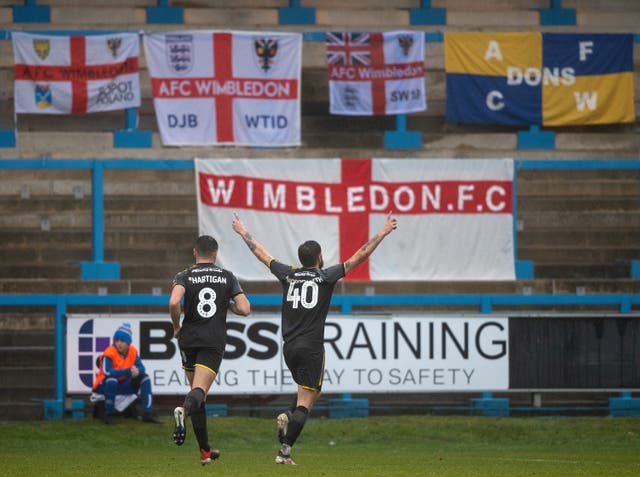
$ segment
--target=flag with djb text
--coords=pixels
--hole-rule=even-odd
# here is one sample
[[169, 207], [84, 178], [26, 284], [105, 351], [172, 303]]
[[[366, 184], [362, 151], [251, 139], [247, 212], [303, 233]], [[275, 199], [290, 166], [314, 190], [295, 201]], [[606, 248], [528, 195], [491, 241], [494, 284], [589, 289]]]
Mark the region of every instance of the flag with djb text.
[[254, 257], [244, 242], [232, 229], [233, 211], [237, 212], [249, 230], [265, 247], [272, 256], [283, 262], [294, 265], [298, 263], [297, 247], [306, 240], [317, 240], [321, 245], [325, 264], [330, 265], [346, 261], [384, 225], [388, 211], [392, 210], [398, 220], [398, 228], [385, 238], [370, 258], [348, 274], [346, 280], [513, 280], [515, 275], [513, 229], [513, 161], [509, 159], [467, 159], [463, 160], [409, 159], [363, 159], [199, 159], [195, 161], [200, 233], [214, 236], [221, 243], [217, 261], [245, 280], [268, 280], [273, 278], [266, 267]]
[[394, 32], [375, 33], [329, 32], [325, 34], [325, 40], [329, 79], [330, 109], [331, 114], [352, 115], [390, 115], [427, 110], [424, 71], [424, 36], [423, 32], [407, 31], [392, 31]]
[[101, 35], [75, 36], [47, 35], [12, 32], [15, 79], [14, 87], [15, 109], [18, 113], [62, 114], [98, 112], [140, 107], [139, 61], [139, 36], [135, 33], [117, 33]]
[[295, 146], [300, 144], [300, 88], [302, 35], [294, 33], [191, 31], [145, 34], [144, 46], [151, 77], [156, 118], [163, 145], [211, 145], [226, 144], [256, 146]]

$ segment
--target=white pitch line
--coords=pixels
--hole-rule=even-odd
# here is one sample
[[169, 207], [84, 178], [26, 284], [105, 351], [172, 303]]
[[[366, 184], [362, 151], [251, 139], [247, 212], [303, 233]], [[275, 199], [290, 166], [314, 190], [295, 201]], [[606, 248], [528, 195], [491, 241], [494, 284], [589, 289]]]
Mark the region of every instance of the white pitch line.
[[[587, 464], [606, 465], [611, 464], [607, 462], [595, 461], [586, 461], [570, 460], [554, 459], [532, 458], [494, 458], [493, 460], [511, 461], [518, 462], [525, 462], [548, 463], [573, 464]], [[624, 464], [627, 465], [640, 466], [640, 463], [632, 463], [630, 464]]]

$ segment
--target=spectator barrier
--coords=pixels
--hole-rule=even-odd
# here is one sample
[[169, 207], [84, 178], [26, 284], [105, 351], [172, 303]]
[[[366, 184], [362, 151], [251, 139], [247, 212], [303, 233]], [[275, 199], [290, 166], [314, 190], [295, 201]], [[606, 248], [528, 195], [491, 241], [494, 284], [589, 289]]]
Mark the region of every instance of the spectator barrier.
[[[341, 313], [351, 314], [354, 306], [363, 307], [381, 306], [390, 307], [406, 305], [411, 306], [443, 305], [474, 306], [483, 314], [491, 314], [493, 306], [504, 305], [515, 307], [548, 305], [557, 306], [592, 306], [611, 305], [618, 306], [620, 314], [630, 314], [633, 305], [640, 305], [640, 296], [628, 294], [577, 295], [479, 295], [377, 295], [373, 296], [351, 295], [334, 295], [331, 304], [339, 307]], [[169, 295], [0, 295], [0, 306], [55, 306], [55, 399], [44, 402], [46, 418], [63, 418], [65, 407], [65, 356], [66, 316], [68, 308], [72, 306], [91, 306], [97, 309], [104, 306], [167, 306]], [[500, 398], [493, 399], [491, 392], [484, 392], [477, 402], [472, 400], [472, 405], [480, 414], [491, 415], [509, 415], [508, 399]], [[640, 398], [632, 398], [629, 390], [623, 390], [619, 400], [612, 402], [612, 408], [627, 413], [640, 413]], [[254, 307], [278, 307], [282, 299], [280, 295], [252, 295], [248, 297]], [[351, 396], [343, 396], [342, 401], [334, 405], [344, 407]], [[354, 400], [353, 405], [359, 408], [361, 404], [358, 400]]]

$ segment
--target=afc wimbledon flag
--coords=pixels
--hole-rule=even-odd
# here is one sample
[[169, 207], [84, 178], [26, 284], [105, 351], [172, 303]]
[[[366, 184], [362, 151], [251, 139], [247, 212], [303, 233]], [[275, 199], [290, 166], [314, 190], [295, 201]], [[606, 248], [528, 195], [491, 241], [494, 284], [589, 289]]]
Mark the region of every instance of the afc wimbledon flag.
[[145, 35], [144, 47], [152, 81], [155, 111], [162, 142], [166, 145], [203, 145], [226, 144], [257, 146], [294, 146], [300, 144], [300, 111], [301, 35], [291, 33], [190, 31]]
[[426, 110], [426, 101], [424, 71], [424, 36], [423, 32], [405, 31], [380, 33], [326, 33], [326, 50], [329, 74], [330, 106], [330, 114], [355, 115], [372, 115], [399, 114]]
[[383, 226], [389, 209], [398, 216], [399, 228], [385, 239], [368, 260], [348, 274], [348, 280], [515, 280], [512, 202], [513, 161], [509, 159], [426, 160], [422, 159], [235, 159], [211, 160], [197, 159], [195, 163], [198, 200], [199, 232], [217, 237], [221, 244], [218, 260], [221, 266], [228, 267], [242, 280], [268, 280], [273, 278], [266, 267], [253, 256], [242, 239], [232, 229], [233, 211], [237, 211], [246, 226], [274, 257], [287, 264], [298, 264], [297, 249], [302, 242], [313, 239], [321, 244], [325, 264], [330, 265], [347, 260]]
[[14, 85], [15, 111], [19, 113], [37, 113], [54, 114], [87, 113], [123, 109], [140, 106], [139, 65], [139, 36], [134, 33], [117, 33], [105, 35], [75, 36], [57, 36], [12, 32], [15, 68], [15, 81]]
[[445, 33], [445, 62], [447, 89], [447, 120], [457, 122], [509, 124], [514, 125], [541, 124], [547, 126], [580, 125], [633, 122], [635, 118], [634, 102], [633, 51], [633, 36], [629, 34], [572, 34], [531, 32], [533, 33]]

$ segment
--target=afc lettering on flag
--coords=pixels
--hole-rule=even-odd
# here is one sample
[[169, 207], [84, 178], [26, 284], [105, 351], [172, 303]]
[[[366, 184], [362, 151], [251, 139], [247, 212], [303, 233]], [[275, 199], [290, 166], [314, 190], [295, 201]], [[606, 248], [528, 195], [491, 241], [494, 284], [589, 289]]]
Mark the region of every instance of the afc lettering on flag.
[[196, 159], [199, 229], [201, 234], [210, 234], [222, 240], [225, 246], [217, 258], [223, 267], [226, 263], [242, 280], [268, 280], [273, 278], [266, 268], [253, 257], [229, 226], [233, 211], [237, 211], [248, 228], [279, 261], [297, 264], [297, 249], [300, 243], [313, 238], [321, 244], [325, 265], [344, 262], [383, 225], [389, 210], [398, 216], [399, 227], [368, 260], [347, 275], [348, 280], [515, 280], [515, 261], [513, 245], [513, 161], [509, 159], [434, 160], [406, 159], [315, 159], [311, 161], [296, 159], [236, 159], [214, 160]]
[[325, 42], [329, 75], [330, 107], [331, 114], [357, 115], [374, 115], [397, 114], [426, 110], [426, 99], [424, 73], [424, 34], [420, 32], [406, 31], [395, 31], [382, 33], [337, 33], [329, 32], [325, 34]]
[[583, 33], [579, 34], [521, 32], [517, 33], [445, 33], [445, 64], [447, 88], [447, 117], [448, 121], [475, 123], [493, 123], [517, 125], [539, 124], [549, 126], [635, 122], [633, 68], [633, 37], [629, 34], [605, 34]]
[[300, 34], [264, 32], [234, 32], [187, 31], [145, 35], [144, 45], [151, 76], [155, 110], [162, 142], [166, 145], [208, 145], [227, 144], [257, 146], [295, 146], [300, 144], [300, 64], [302, 39]]

